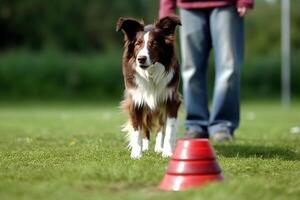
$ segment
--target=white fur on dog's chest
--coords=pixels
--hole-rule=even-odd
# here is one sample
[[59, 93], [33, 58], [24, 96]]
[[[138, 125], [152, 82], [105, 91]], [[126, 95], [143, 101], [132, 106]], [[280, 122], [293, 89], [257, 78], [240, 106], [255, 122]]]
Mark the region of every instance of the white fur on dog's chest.
[[167, 74], [163, 65], [159, 63], [155, 63], [155, 65], [151, 66], [146, 70], [143, 70], [139, 68], [136, 68], [135, 80], [137, 87], [132, 89], [128, 90], [134, 102], [137, 106], [141, 106], [145, 104], [151, 109], [154, 110], [160, 102], [165, 102], [171, 98], [174, 91], [170, 88], [166, 87], [172, 79], [174, 75], [174, 70], [170, 70]]

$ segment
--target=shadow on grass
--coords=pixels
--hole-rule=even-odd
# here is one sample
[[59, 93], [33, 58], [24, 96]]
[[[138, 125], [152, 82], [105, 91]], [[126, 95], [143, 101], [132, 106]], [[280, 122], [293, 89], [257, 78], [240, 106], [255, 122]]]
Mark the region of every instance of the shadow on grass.
[[220, 144], [214, 145], [217, 154], [226, 157], [240, 157], [245, 158], [256, 157], [264, 159], [277, 158], [284, 160], [292, 160], [290, 161], [300, 160], [300, 155], [296, 153], [290, 149], [286, 148], [273, 146], [253, 145], [245, 145], [237, 144], [231, 143], [233, 144]]

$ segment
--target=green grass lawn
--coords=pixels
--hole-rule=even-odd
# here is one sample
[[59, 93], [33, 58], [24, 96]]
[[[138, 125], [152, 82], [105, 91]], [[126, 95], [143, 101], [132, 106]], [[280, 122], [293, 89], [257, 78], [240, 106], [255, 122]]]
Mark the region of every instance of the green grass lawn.
[[[120, 112], [117, 103], [97, 104], [82, 103], [68, 104], [27, 103], [19, 104], [12, 103], [0, 104], [0, 200], [13, 199], [108, 199], [162, 199], [166, 200], [185, 199], [239, 199], [300, 199], [300, 133], [290, 128], [300, 126], [300, 104], [296, 104], [289, 110], [283, 110], [280, 106], [274, 103], [246, 103], [242, 105], [242, 120], [240, 129], [236, 133], [236, 140], [230, 143], [218, 144], [213, 143], [221, 167], [224, 173], [225, 180], [182, 192], [163, 192], [158, 189], [159, 183], [164, 174], [168, 160], [155, 154], [153, 150], [154, 145], [152, 141], [150, 150], [139, 160], [131, 160], [126, 145], [123, 135], [120, 131], [120, 127], [126, 120], [125, 115]], [[180, 132], [183, 133], [183, 110], [181, 114]]]

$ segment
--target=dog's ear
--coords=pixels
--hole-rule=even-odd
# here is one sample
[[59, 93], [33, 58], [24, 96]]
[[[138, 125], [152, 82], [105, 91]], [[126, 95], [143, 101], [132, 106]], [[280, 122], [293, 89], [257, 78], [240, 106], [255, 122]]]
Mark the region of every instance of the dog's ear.
[[145, 30], [144, 29], [144, 23], [142, 21], [138, 21], [134, 19], [128, 18], [119, 18], [118, 23], [117, 21], [116, 31], [118, 31], [122, 30], [127, 38], [127, 39], [131, 40], [134, 39], [135, 36], [137, 32]]
[[156, 28], [162, 31], [162, 33], [166, 35], [166, 36], [171, 35], [172, 35], [176, 32], [175, 31], [177, 25], [181, 25], [181, 22], [179, 17], [175, 15], [169, 15], [171, 16], [167, 16], [161, 19], [157, 22], [155, 24], [155, 28]]

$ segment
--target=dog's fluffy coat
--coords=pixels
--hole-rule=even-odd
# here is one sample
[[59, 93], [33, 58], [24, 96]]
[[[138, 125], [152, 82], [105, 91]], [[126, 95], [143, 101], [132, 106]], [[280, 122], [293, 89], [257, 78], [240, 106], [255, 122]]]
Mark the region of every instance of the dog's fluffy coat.
[[177, 113], [181, 102], [178, 91], [179, 81], [179, 66], [174, 47], [175, 33], [176, 26], [181, 24], [178, 16], [169, 16], [161, 19], [152, 25], [144, 26], [143, 22], [134, 19], [126, 18], [120, 18], [117, 24], [117, 30], [123, 30], [125, 37], [123, 59], [123, 72], [125, 87], [125, 97], [121, 104], [123, 109], [128, 113], [129, 120], [123, 130], [128, 132], [129, 138], [129, 146], [131, 149], [131, 158], [141, 158], [143, 150], [147, 150], [148, 148], [151, 130], [157, 132], [156, 140], [155, 151], [160, 152], [165, 156], [171, 156], [173, 152], [176, 141], [177, 133]]

